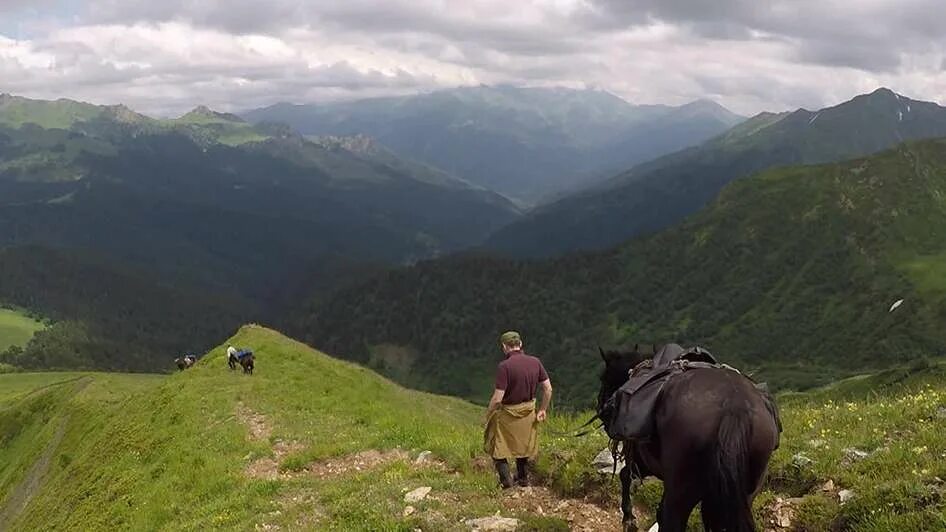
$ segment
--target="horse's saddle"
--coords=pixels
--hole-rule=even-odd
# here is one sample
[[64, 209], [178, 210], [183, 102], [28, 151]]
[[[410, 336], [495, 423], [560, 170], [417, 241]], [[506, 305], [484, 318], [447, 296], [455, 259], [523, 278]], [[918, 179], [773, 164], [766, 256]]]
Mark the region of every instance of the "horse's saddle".
[[[615, 440], [647, 439], [653, 434], [655, 406], [666, 384], [673, 378], [691, 369], [706, 368], [719, 368], [741, 373], [730, 366], [719, 363], [710, 352], [700, 347], [685, 349], [676, 344], [667, 344], [660, 349], [652, 359], [647, 359], [632, 370], [628, 381], [614, 393], [605, 405], [601, 414], [602, 418], [611, 420], [605, 424], [609, 437]], [[781, 433], [781, 426], [777, 406], [764, 385], [755, 384], [765, 399], [767, 408], [774, 418]]]

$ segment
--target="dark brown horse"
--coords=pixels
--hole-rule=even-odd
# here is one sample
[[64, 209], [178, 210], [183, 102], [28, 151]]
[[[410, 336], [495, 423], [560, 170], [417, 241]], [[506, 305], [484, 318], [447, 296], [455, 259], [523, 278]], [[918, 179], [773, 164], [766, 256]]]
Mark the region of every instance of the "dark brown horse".
[[253, 353], [251, 352], [240, 357], [238, 361], [242, 368], [244, 374], [248, 374], [252, 375], [254, 368], [255, 359]]
[[[731, 370], [716, 368], [689, 369], [671, 379], [665, 386], [656, 406], [654, 435], [646, 440], [613, 442], [627, 458], [627, 464], [620, 473], [625, 532], [637, 530], [631, 503], [632, 479], [654, 476], [663, 481], [664, 490], [657, 517], [660, 532], [684, 532], [690, 515], [697, 504], [701, 502], [701, 513], [705, 530], [713, 532], [754, 532], [756, 528], [751, 511], [752, 501], [760, 489], [771, 454], [778, 444], [779, 429], [776, 420], [768, 409], [765, 398], [749, 379]], [[629, 372], [646, 358], [636, 349], [632, 352], [601, 352], [606, 367], [601, 379], [598, 407], [602, 422], [608, 427], [612, 421], [604, 408], [606, 402], [628, 380]]]
[[228, 354], [228, 365], [231, 370], [235, 370], [237, 365], [241, 366], [244, 374], [252, 374], [254, 369], [255, 360], [253, 352], [247, 349], [241, 349], [237, 355]]
[[175, 364], [177, 365], [178, 369], [182, 371], [191, 367], [196, 363], [196, 357], [192, 355], [184, 355], [186, 356], [175, 358]]

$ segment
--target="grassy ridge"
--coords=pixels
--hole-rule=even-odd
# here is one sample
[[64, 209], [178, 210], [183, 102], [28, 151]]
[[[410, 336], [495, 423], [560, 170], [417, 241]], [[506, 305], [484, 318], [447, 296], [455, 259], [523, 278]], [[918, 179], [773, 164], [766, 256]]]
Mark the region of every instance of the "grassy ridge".
[[26, 345], [36, 332], [45, 328], [44, 324], [17, 311], [9, 309], [0, 308], [0, 353], [12, 346], [17, 346], [22, 347]]
[[[480, 452], [480, 408], [460, 400], [407, 390], [363, 368], [331, 358], [269, 330], [249, 325], [240, 330], [231, 342], [254, 349], [258, 358], [257, 373], [250, 378], [226, 369], [223, 347], [213, 350], [193, 369], [168, 377], [107, 374], [17, 374], [0, 378], [0, 512], [64, 423], [61, 440], [49, 457], [48, 472], [11, 529], [116, 530], [251, 530], [259, 527], [352, 530], [457, 530], [464, 519], [500, 513], [521, 518], [527, 530], [564, 530], [567, 524], [559, 518], [537, 515], [516, 500], [503, 502]], [[796, 530], [934, 530], [945, 521], [942, 456], [946, 449], [937, 424], [946, 406], [946, 364], [921, 365], [848, 380], [810, 393], [781, 395], [785, 433], [771, 464], [769, 482], [755, 504], [758, 521], [769, 526], [775, 507], [787, 504]], [[618, 515], [616, 478], [594, 472], [588, 465], [607, 442], [601, 432], [577, 439], [567, 435], [586, 415], [555, 413], [544, 431], [537, 476], [560, 496], [586, 496], [603, 501], [612, 515]], [[434, 489], [428, 499], [416, 504], [415, 514], [404, 517], [404, 492], [424, 485]], [[651, 513], [660, 495], [660, 483], [647, 482], [637, 497], [642, 509]], [[393, 458], [359, 468], [350, 460], [363, 451], [376, 451]], [[432, 450], [437, 461], [433, 467], [416, 467], [410, 461], [421, 450]], [[840, 489], [852, 490], [855, 496], [842, 506], [837, 499]], [[255, 467], [268, 464], [270, 476], [249, 474]], [[798, 453], [811, 460], [811, 464], [795, 465]], [[851, 459], [849, 447], [869, 454]], [[830, 480], [830, 491], [820, 489]]]
[[[209, 528], [248, 529], [261, 522], [290, 525], [301, 519], [341, 529], [407, 529], [411, 520], [401, 517], [403, 489], [427, 485], [463, 504], [434, 503], [446, 517], [487, 515], [499, 510], [490, 475], [474, 469], [470, 460], [480, 449], [479, 409], [462, 401], [405, 390], [366, 370], [329, 358], [264, 328], [242, 328], [232, 342], [253, 347], [259, 359], [257, 374], [249, 378], [226, 369], [223, 348], [212, 351], [196, 368], [170, 378], [150, 381], [139, 390], [117, 389], [110, 377], [97, 377], [64, 407], [71, 419], [48, 478], [27, 509], [14, 524], [14, 529], [166, 529], [205, 530]], [[428, 449], [458, 474], [446, 475], [436, 468], [417, 468], [398, 460], [370, 471], [323, 479], [306, 476], [280, 481], [248, 478], [243, 471], [247, 464], [273, 455], [278, 441], [292, 441], [294, 451], [280, 458], [282, 470], [300, 469], [309, 463], [370, 449], [389, 450], [398, 447], [411, 454]], [[265, 416], [273, 430], [264, 441], [251, 441], [238, 414], [239, 405]], [[279, 505], [296, 498], [306, 501], [287, 509]]]

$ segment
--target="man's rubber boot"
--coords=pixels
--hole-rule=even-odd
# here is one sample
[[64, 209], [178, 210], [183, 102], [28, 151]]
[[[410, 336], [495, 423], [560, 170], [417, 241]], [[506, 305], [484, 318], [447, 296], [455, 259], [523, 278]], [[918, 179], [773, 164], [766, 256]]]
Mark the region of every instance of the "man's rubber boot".
[[494, 460], [495, 467], [498, 474], [501, 485], [503, 489], [507, 489], [513, 487], [513, 481], [510, 474], [508, 462], [505, 460]]
[[516, 481], [519, 486], [524, 487], [529, 487], [528, 472], [528, 458], [519, 458], [516, 460], [517, 470], [517, 474]]

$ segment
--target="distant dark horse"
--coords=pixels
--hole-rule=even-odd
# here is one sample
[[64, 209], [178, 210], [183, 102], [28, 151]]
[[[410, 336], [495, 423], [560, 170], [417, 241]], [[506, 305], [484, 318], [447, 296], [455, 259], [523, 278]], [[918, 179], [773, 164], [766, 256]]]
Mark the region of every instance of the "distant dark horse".
[[[655, 408], [655, 435], [647, 440], [614, 442], [629, 459], [620, 473], [625, 532], [637, 530], [631, 506], [632, 462], [640, 479], [653, 475], [664, 482], [664, 490], [657, 517], [660, 532], [684, 532], [690, 515], [697, 504], [702, 503], [701, 512], [705, 530], [713, 532], [752, 532], [756, 530], [751, 511], [752, 501], [759, 490], [772, 452], [777, 446], [778, 428], [775, 420], [768, 410], [763, 396], [749, 379], [731, 370], [714, 368], [689, 369], [670, 380], [665, 386]], [[646, 358], [636, 349], [632, 352], [601, 352], [606, 367], [602, 375], [598, 403], [599, 413], [608, 400], [628, 379], [629, 372]], [[601, 417], [606, 427], [611, 423], [606, 414]]]
[[191, 367], [196, 363], [196, 357], [192, 355], [186, 355], [183, 357], [179, 357], [175, 359], [175, 364], [177, 365], [178, 369], [182, 371]]
[[243, 373], [252, 375], [254, 368], [254, 364], [255, 360], [252, 352], [247, 352], [239, 356], [229, 355], [228, 358], [228, 364], [231, 370], [235, 370], [237, 363], [243, 368]]

